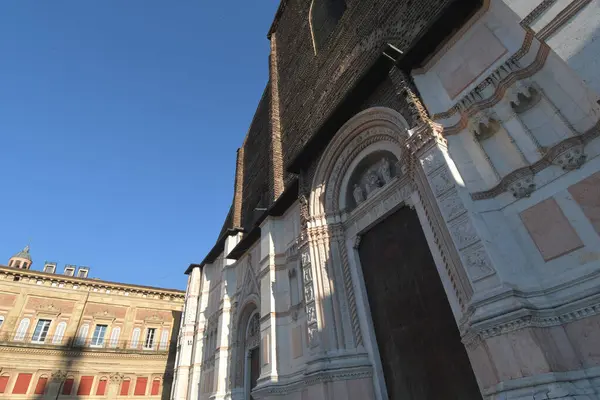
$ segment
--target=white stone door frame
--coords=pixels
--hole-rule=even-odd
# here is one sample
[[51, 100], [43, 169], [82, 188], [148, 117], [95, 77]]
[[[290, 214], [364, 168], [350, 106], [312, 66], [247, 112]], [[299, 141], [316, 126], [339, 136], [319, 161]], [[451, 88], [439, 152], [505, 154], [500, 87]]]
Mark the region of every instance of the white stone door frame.
[[253, 338], [248, 338], [250, 326], [252, 322], [254, 316], [257, 315], [260, 317], [259, 310], [255, 309], [249, 316], [246, 326], [245, 333], [245, 340], [243, 344], [244, 346], [244, 400], [250, 400], [251, 392], [251, 366], [250, 361], [252, 349], [253, 350], [260, 348], [260, 328], [259, 326], [258, 338], [258, 342]]
[[[309, 320], [308, 337], [317, 339], [310, 347], [320, 348], [320, 341], [325, 341], [325, 352], [333, 350], [331, 343], [337, 344], [337, 350], [355, 347], [358, 352], [366, 350], [373, 369], [375, 398], [383, 400], [388, 398], [359, 256], [357, 251], [360, 235], [405, 204], [415, 208], [455, 318], [457, 325], [463, 316], [466, 304], [473, 292], [459, 252], [461, 240], [479, 240], [459, 196], [442, 148], [426, 134], [434, 135], [429, 126], [411, 131], [407, 123], [399, 113], [388, 108], [376, 107], [360, 112], [343, 126], [328, 146], [320, 160], [312, 183], [309, 204], [308, 236], [310, 247], [310, 268], [315, 282], [314, 286], [317, 321], [312, 328]], [[390, 180], [355, 208], [349, 211], [346, 203], [351, 177], [358, 164], [369, 155], [382, 150], [395, 155], [402, 173]], [[438, 197], [443, 195], [452, 200], [449, 210], [465, 220], [460, 222], [454, 236], [444, 221], [445, 209]]]

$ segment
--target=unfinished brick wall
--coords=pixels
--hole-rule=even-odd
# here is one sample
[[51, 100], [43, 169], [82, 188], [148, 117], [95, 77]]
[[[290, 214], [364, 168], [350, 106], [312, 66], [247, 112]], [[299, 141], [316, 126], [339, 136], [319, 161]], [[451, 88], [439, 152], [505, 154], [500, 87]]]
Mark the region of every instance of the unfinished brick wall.
[[387, 0], [371, 1], [347, 0], [346, 9], [331, 35], [315, 55], [309, 22], [310, 0], [283, 0], [271, 31], [277, 42], [278, 65], [277, 69], [280, 101], [280, 117], [284, 166], [287, 167], [352, 87], [381, 53], [383, 46], [388, 42], [403, 50], [407, 50], [418, 39], [453, 0]]

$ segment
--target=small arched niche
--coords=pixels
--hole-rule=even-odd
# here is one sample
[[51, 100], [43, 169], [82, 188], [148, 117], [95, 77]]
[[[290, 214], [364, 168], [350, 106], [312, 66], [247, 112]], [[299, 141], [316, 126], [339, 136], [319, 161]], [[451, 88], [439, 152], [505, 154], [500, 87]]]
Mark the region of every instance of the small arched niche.
[[522, 92], [517, 93], [517, 101], [511, 101], [511, 106], [514, 112], [518, 114], [522, 114], [532, 108], [540, 101], [541, 97], [540, 92], [533, 87], [527, 87], [528, 95], [527, 95]]
[[382, 187], [389, 183], [392, 179], [400, 174], [398, 163], [398, 159], [395, 154], [390, 151], [384, 150], [378, 150], [367, 155], [359, 162], [353, 171], [348, 182], [345, 202], [347, 211], [351, 211], [378, 191]]
[[486, 124], [482, 122], [478, 124], [476, 132], [476, 136], [479, 141], [483, 141], [493, 136], [499, 131], [502, 127], [500, 123], [494, 119], [490, 119], [488, 123]]

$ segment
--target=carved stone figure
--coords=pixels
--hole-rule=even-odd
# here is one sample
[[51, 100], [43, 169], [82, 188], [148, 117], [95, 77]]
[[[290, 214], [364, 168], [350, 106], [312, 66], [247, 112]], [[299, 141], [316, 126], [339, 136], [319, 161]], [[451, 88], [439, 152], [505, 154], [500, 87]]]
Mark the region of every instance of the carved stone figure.
[[379, 184], [380, 182], [379, 178], [375, 172], [371, 172], [368, 176], [367, 178], [367, 182], [366, 187], [367, 196], [371, 195], [375, 190], [379, 188]]
[[385, 158], [384, 158], [381, 163], [378, 170], [384, 182], [384, 184], [386, 184], [390, 182], [392, 178], [389, 159]]
[[357, 205], [361, 203], [365, 200], [363, 192], [361, 187], [357, 184], [354, 185], [353, 193], [354, 199]]

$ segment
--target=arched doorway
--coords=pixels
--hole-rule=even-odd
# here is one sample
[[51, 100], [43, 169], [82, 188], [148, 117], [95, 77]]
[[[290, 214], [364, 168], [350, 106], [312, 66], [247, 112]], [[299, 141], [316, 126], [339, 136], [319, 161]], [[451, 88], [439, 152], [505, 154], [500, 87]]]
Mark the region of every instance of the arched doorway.
[[443, 287], [430, 252], [416, 212], [408, 207], [402, 207], [362, 235], [358, 249], [374, 328], [389, 399], [432, 400], [436, 399], [457, 400], [472, 400], [482, 398]]
[[[441, 255], [457, 251], [446, 242], [436, 241], [430, 233], [437, 231], [449, 233], [446, 226], [427, 217], [432, 211], [431, 199], [423, 199], [423, 194], [431, 190], [427, 181], [415, 172], [419, 161], [412, 159], [405, 144], [409, 138], [408, 125], [402, 116], [394, 110], [378, 107], [360, 113], [345, 124], [329, 144], [316, 169], [311, 187], [309, 236], [314, 234], [315, 240], [310, 243], [314, 276], [335, 276], [333, 288], [316, 296], [322, 311], [319, 315], [319, 333], [340, 349], [348, 348], [348, 337], [352, 338], [358, 350], [365, 348], [373, 365], [375, 397], [379, 399], [425, 400], [442, 398], [468, 400], [482, 398], [456, 323], [463, 312], [460, 301], [463, 297], [462, 287], [452, 286], [465, 274], [463, 265], [448, 264]], [[327, 232], [328, 242], [318, 241], [323, 231]], [[430, 235], [426, 238], [423, 226]], [[431, 250], [437, 255], [435, 262]]]
[[244, 378], [244, 386], [247, 400], [254, 400], [251, 394], [252, 390], [256, 387], [260, 372], [260, 319], [257, 311], [250, 316], [245, 332], [244, 351], [245, 355]]

